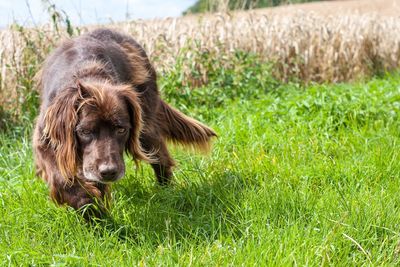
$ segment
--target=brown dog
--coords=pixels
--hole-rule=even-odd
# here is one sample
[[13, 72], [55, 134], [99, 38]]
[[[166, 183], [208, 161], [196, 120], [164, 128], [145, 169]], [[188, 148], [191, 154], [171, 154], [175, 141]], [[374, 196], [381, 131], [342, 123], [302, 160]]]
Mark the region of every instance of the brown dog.
[[123, 152], [129, 153], [135, 161], [142, 160], [151, 163], [159, 183], [166, 184], [170, 181], [174, 164], [166, 146], [166, 140], [207, 149], [211, 138], [216, 135], [212, 129], [172, 108], [160, 98], [156, 81], [156, 74], [144, 51], [132, 38], [108, 29], [100, 29], [65, 42], [50, 55], [38, 76], [42, 99], [40, 114], [37, 120], [33, 141], [37, 169], [38, 173], [49, 185], [51, 198], [59, 204], [67, 204], [77, 209], [96, 200], [102, 200], [108, 191], [109, 183], [116, 181], [125, 175]]

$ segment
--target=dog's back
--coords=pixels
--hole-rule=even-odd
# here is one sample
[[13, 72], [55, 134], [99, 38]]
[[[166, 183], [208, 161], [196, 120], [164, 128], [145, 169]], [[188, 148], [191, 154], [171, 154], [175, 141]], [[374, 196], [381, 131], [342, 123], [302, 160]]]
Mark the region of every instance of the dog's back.
[[[106, 29], [100, 29], [70, 40], [66, 41], [52, 53], [45, 63], [42, 74], [41, 81], [43, 100], [47, 100], [51, 101], [59, 91], [73, 85], [75, 79], [82, 78], [82, 75], [92, 75], [92, 73], [82, 73], [94, 62], [99, 62], [103, 64], [101, 72], [115, 83], [129, 83], [136, 78], [140, 81], [135, 83], [137, 91], [144, 91], [142, 85], [146, 82], [142, 76], [155, 76], [155, 72], [148, 60], [145, 52], [133, 39], [117, 32]], [[127, 54], [127, 50], [131, 52], [135, 58], [142, 62], [136, 65], [136, 70]]]

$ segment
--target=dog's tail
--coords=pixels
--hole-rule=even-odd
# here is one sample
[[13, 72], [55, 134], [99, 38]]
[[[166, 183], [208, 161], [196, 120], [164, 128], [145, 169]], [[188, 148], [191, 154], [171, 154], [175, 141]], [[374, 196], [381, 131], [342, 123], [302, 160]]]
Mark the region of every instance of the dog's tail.
[[160, 123], [163, 125], [164, 134], [167, 138], [176, 143], [195, 148], [205, 152], [209, 150], [211, 145], [211, 141], [212, 137], [216, 137], [218, 135], [212, 129], [203, 124], [196, 120], [185, 115], [179, 111], [173, 108], [163, 101], [161, 100], [161, 113], [160, 119], [165, 120]]

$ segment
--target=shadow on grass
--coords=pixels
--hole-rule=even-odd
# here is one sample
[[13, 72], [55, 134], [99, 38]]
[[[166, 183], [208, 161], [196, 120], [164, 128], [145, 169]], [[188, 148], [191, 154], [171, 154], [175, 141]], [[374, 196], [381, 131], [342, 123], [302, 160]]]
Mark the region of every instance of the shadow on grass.
[[216, 178], [209, 180], [204, 178], [197, 182], [184, 182], [165, 187], [156, 186], [145, 189], [134, 177], [127, 177], [130, 181], [127, 185], [115, 187], [116, 198], [112, 212], [101, 224], [109, 234], [118, 236], [121, 241], [129, 240], [130, 242], [139, 243], [143, 241], [147, 243], [152, 242], [156, 245], [167, 240], [176, 242], [188, 240], [192, 242], [211, 241], [218, 239], [222, 236], [228, 236], [232, 238], [240, 237], [247, 226], [242, 221], [242, 208], [241, 201], [244, 189], [248, 183], [243, 175], [233, 172], [225, 172]]

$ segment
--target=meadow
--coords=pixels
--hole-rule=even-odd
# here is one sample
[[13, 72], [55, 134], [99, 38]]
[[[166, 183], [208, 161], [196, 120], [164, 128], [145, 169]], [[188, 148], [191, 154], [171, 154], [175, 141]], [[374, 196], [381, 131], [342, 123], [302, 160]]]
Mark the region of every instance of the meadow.
[[[398, 193], [400, 186], [400, 74], [397, 70], [400, 56], [398, 33], [399, 19], [360, 15], [324, 18], [295, 16], [286, 18], [260, 16], [250, 13], [242, 20], [228, 14], [195, 23], [193, 17], [162, 21], [136, 22], [112, 25], [135, 36], [146, 48], [159, 73], [159, 87], [164, 98], [175, 107], [213, 127], [219, 135], [209, 155], [201, 155], [174, 147], [172, 152], [177, 161], [173, 185], [166, 187], [157, 186], [150, 166], [142, 163], [138, 168], [126, 157], [127, 175], [112, 187], [112, 207], [107, 217], [93, 222], [86, 222], [80, 214], [69, 208], [57, 206], [49, 200], [47, 187], [35, 174], [31, 144], [31, 134], [39, 100], [34, 84], [34, 76], [42, 60], [59, 40], [68, 35], [77, 35], [90, 29], [69, 26], [65, 19], [44, 28], [28, 29], [16, 26], [0, 33], [4, 45], [0, 50], [1, 75], [0, 84], [0, 266], [48, 265], [57, 266], [237, 266], [319, 266], [400, 265], [400, 200]], [[210, 27], [216, 27], [215, 34], [208, 34]]]
[[[201, 156], [174, 149], [173, 153], [179, 163], [172, 186], [163, 188], [156, 185], [151, 168], [143, 163], [137, 170], [129, 160], [126, 177], [113, 187], [113, 205], [109, 217], [94, 223], [88, 223], [75, 211], [65, 208], [59, 208], [49, 201], [45, 184], [35, 177], [29, 135], [1, 136], [0, 189], [0, 265], [46, 265], [69, 266], [96, 265], [115, 266], [140, 265], [144, 266], [165, 265], [197, 266], [212, 265], [311, 265], [332, 265], [337, 266], [360, 265], [398, 265], [399, 241], [400, 199], [398, 199], [400, 162], [399, 150], [400, 75], [393, 75], [363, 83], [331, 85], [314, 85], [304, 88], [294, 84], [280, 85], [262, 94], [260, 89], [257, 94], [210, 105], [183, 100], [174, 104], [187, 107], [190, 114], [209, 123], [220, 134], [210, 156]], [[205, 95], [213, 90], [212, 86], [203, 88]], [[248, 91], [254, 84], [249, 83]]]

